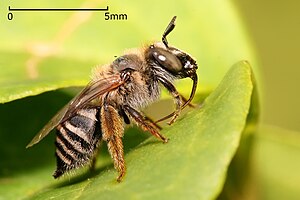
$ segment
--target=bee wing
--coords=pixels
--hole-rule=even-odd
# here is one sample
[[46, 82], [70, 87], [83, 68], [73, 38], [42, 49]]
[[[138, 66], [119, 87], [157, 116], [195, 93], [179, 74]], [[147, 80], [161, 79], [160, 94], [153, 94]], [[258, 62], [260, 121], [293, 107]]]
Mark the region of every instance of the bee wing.
[[40, 141], [46, 136], [48, 135], [50, 131], [61, 123], [67, 120], [75, 114], [78, 109], [81, 109], [85, 107], [90, 102], [94, 99], [104, 94], [117, 88], [123, 84], [124, 84], [124, 82], [119, 75], [113, 75], [103, 79], [91, 82], [76, 96], [65, 106], [50, 120], [43, 128], [31, 141], [26, 147], [27, 148], [32, 146]]

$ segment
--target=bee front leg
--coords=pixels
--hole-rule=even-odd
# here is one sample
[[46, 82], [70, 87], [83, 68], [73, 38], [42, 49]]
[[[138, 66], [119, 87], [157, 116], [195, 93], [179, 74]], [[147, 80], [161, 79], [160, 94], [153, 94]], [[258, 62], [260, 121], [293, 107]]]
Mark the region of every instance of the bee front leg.
[[135, 121], [137, 124], [137, 125], [141, 126], [144, 130], [148, 131], [154, 136], [161, 140], [165, 143], [168, 142], [168, 139], [164, 137], [164, 136], [159, 133], [157, 129], [161, 128], [153, 122], [150, 118], [144, 116], [138, 112], [138, 111], [131, 107], [127, 105], [124, 105], [123, 108], [128, 115], [132, 117]]
[[[194, 104], [190, 102], [189, 101], [188, 106], [192, 108], [195, 108], [199, 105]], [[180, 94], [179, 94], [184, 104], [185, 103], [188, 101], [185, 97]]]
[[[166, 89], [170, 92], [174, 99], [175, 100], [176, 110], [173, 112], [171, 117], [172, 117], [171, 121], [168, 124], [170, 125], [174, 123], [178, 117], [181, 111], [182, 103], [181, 95], [178, 92], [173, 84], [164, 78], [160, 77], [158, 77], [159, 82], [163, 84]], [[168, 116], [165, 117], [157, 121], [161, 121], [170, 117]]]
[[108, 150], [113, 160], [114, 166], [117, 171], [118, 171], [119, 175], [117, 179], [119, 183], [123, 178], [126, 172], [126, 169], [124, 157], [124, 153], [122, 139], [124, 132], [124, 128], [122, 119], [119, 114], [116, 108], [110, 105], [106, 104], [105, 103], [101, 109], [100, 116], [100, 117], [102, 132], [102, 134], [103, 140], [107, 142]]

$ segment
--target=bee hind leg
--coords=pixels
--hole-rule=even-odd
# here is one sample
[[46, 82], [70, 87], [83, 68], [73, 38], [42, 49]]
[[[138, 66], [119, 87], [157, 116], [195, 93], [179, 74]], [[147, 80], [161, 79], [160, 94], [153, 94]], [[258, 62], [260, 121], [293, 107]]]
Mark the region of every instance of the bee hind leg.
[[119, 182], [122, 180], [125, 175], [126, 171], [126, 169], [124, 157], [124, 153], [122, 139], [124, 132], [123, 122], [122, 119], [119, 114], [117, 109], [111, 105], [105, 103], [101, 109], [100, 116], [102, 135], [103, 140], [107, 142], [108, 150], [113, 160], [114, 166], [114, 167], [118, 172], [119, 174], [117, 180]]
[[116, 181], [121, 182], [126, 173], [126, 169], [124, 157], [123, 146], [122, 142], [122, 138], [115, 135], [107, 141], [107, 143], [108, 149], [113, 159], [115, 169], [117, 170], [119, 174]]

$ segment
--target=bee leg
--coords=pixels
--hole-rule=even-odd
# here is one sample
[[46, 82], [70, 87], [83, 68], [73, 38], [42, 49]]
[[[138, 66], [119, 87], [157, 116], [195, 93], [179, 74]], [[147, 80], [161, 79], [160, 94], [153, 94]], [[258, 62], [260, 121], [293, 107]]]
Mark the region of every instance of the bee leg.
[[141, 126], [144, 130], [148, 131], [154, 136], [161, 140], [165, 143], [169, 142], [168, 141], [168, 139], [164, 137], [164, 136], [160, 134], [156, 128], [157, 126], [153, 121], [139, 113], [138, 111], [131, 107], [127, 105], [124, 105], [123, 107], [126, 112], [134, 119], [137, 124], [137, 125]]
[[111, 137], [107, 142], [108, 149], [110, 153], [113, 160], [115, 169], [117, 170], [119, 174], [116, 181], [121, 182], [126, 173], [126, 169], [124, 157], [124, 153], [123, 149], [122, 138], [118, 136], [115, 135]]
[[[154, 121], [154, 123], [158, 123], [165, 120], [170, 118], [173, 117], [173, 116], [176, 111], [174, 111], [174, 112], [156, 121]], [[190, 102], [189, 103], [187, 105], [193, 108], [199, 107], [197, 108], [199, 108], [203, 107], [203, 103], [202, 103], [198, 105], [194, 104]], [[185, 97], [180, 94], [179, 94], [184, 104], [186, 104], [187, 101], [188, 103], [188, 101]], [[183, 106], [182, 108], [184, 108]]]
[[95, 152], [92, 159], [90, 167], [90, 169], [92, 172], [95, 171], [96, 167], [96, 163], [98, 155], [99, 155], [99, 151], [100, 147], [102, 144], [102, 139], [99, 143], [99, 147], [98, 145], [96, 149], [95, 147]]
[[[119, 108], [119, 114], [122, 118], [123, 116], [124, 121], [126, 124], [130, 124], [130, 120], [126, 114], [123, 108]], [[157, 124], [150, 118], [146, 116], [145, 115], [145, 120], [150, 122], [151, 123], [159, 130], [163, 129], [160, 127], [162, 126], [160, 126]]]
[[101, 109], [100, 116], [100, 117], [102, 132], [102, 134], [103, 140], [107, 142], [108, 150], [113, 160], [114, 166], [117, 171], [118, 171], [119, 175], [117, 179], [118, 182], [120, 182], [124, 176], [126, 172], [126, 169], [124, 157], [124, 152], [123, 148], [122, 139], [124, 132], [123, 122], [116, 108], [110, 105], [106, 104], [105, 103]]
[[155, 121], [150, 118], [146, 116], [144, 116], [145, 120], [146, 121], [153, 125], [154, 126], [156, 127], [154, 128], [158, 128], [156, 129], [160, 130], [163, 128], [156, 123], [155, 122]]
[[120, 116], [125, 120], [123, 121], [127, 124], [130, 124], [130, 120], [124, 111], [123, 108], [119, 108], [119, 112], [118, 112]]
[[[163, 84], [166, 89], [170, 92], [173, 97], [175, 101], [176, 109], [170, 117], [172, 117], [171, 121], [167, 123], [170, 125], [175, 122], [179, 115], [181, 111], [182, 101], [181, 97], [182, 97], [178, 92], [173, 84], [164, 78], [160, 77], [158, 77], [159, 82]], [[169, 118], [169, 114], [168, 116], [163, 118], [157, 121], [161, 121], [165, 119]]]
[[99, 150], [98, 149], [94, 150], [96, 151], [92, 159], [91, 165], [90, 166], [90, 170], [91, 172], [95, 171], [97, 158]]
[[[186, 103], [188, 101], [185, 97], [180, 94], [181, 100], [182, 98], [183, 103]], [[188, 102], [188, 106], [193, 107], [191, 108], [195, 108], [198, 106], [190, 102], [189, 104]]]

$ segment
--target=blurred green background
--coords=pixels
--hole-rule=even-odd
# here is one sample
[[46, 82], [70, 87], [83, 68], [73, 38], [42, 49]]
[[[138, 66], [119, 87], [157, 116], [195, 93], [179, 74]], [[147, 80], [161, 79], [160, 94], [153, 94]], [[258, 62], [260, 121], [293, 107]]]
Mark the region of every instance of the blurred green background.
[[236, 6], [251, 38], [255, 47], [257, 57], [260, 62], [260, 66], [262, 90], [259, 94], [263, 97], [262, 108], [262, 121], [269, 124], [276, 125], [292, 130], [300, 131], [300, 92], [299, 88], [300, 84], [300, 61], [299, 57], [300, 49], [300, 2], [296, 0], [290, 0], [285, 2], [281, 1], [263, 1], [255, 0], [249, 1], [233, 0]]

